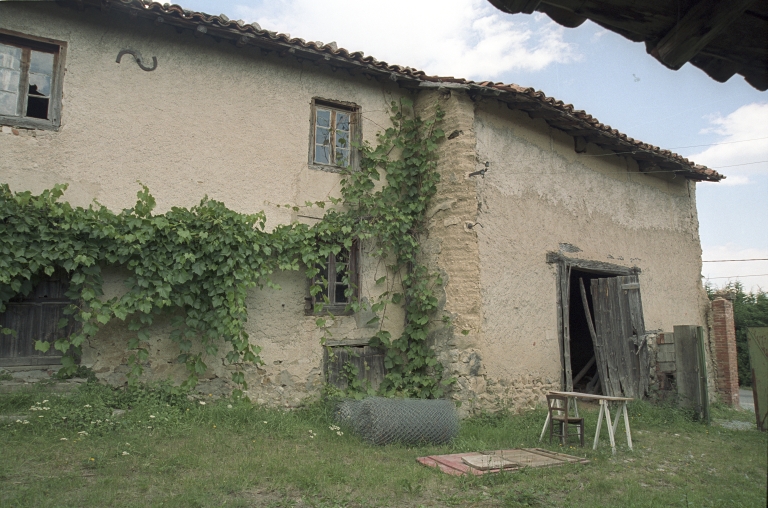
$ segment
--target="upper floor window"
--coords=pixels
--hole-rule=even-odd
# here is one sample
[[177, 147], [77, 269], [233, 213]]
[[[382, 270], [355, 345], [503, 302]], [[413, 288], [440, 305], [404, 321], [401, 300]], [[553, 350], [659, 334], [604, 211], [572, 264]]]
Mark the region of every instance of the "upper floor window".
[[317, 99], [313, 101], [313, 115], [312, 147], [310, 155], [310, 164], [331, 168], [346, 168], [354, 165], [354, 151], [352, 147], [353, 140], [357, 139], [359, 122], [357, 120], [358, 108], [352, 105], [333, 103]]
[[62, 63], [61, 53], [62, 46], [51, 41], [45, 42], [0, 32], [0, 124], [20, 127], [44, 129], [58, 129], [60, 122], [61, 75]]

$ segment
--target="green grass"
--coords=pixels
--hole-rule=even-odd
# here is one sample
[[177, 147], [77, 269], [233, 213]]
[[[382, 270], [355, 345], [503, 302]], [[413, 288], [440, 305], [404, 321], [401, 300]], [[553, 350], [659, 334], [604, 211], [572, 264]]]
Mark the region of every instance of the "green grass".
[[[371, 446], [345, 431], [342, 437], [329, 428], [333, 424], [330, 407], [321, 403], [289, 413], [226, 400], [199, 402], [168, 394], [163, 388], [115, 391], [97, 384], [88, 384], [70, 396], [47, 394], [44, 387], [24, 393], [0, 396], [0, 414], [22, 416], [31, 423], [0, 422], [0, 506], [215, 506], [399, 506], [613, 506], [766, 506], [766, 434], [755, 431], [733, 431], [694, 422], [685, 411], [638, 402], [629, 407], [635, 451], [627, 450], [622, 426], [618, 433], [619, 453], [612, 457], [605, 429], [598, 450], [537, 442], [546, 413], [541, 409], [520, 415], [501, 414], [480, 416], [463, 422], [460, 436], [450, 445], [435, 447]], [[452, 477], [418, 464], [415, 459], [423, 455], [538, 446], [587, 457], [592, 463], [472, 477]], [[715, 406], [714, 418], [750, 420], [751, 414]], [[586, 419], [587, 435], [594, 434], [597, 412], [595, 407], [579, 406]], [[128, 410], [121, 418], [112, 417], [113, 407]], [[51, 408], [32, 412], [30, 406]]]

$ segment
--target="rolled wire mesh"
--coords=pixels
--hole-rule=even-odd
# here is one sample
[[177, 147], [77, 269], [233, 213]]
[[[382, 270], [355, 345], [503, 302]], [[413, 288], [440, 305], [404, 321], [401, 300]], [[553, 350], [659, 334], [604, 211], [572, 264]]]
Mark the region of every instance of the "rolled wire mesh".
[[459, 419], [453, 403], [449, 400], [393, 399], [378, 397], [370, 397], [360, 400], [346, 400], [339, 403], [336, 412], [336, 418], [338, 423], [347, 425], [364, 439], [376, 445], [384, 445], [392, 443], [413, 444], [427, 443], [432, 444], [443, 444], [448, 442], [459, 433]]

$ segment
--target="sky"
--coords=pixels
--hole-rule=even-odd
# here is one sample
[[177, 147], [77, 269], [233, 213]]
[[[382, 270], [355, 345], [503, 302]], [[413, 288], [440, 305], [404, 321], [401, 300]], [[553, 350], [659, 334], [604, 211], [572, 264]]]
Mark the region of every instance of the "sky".
[[644, 44], [631, 42], [588, 21], [574, 30], [561, 27], [541, 13], [509, 15], [495, 9], [485, 0], [266, 0], [181, 0], [182, 7], [211, 14], [225, 14], [230, 18], [259, 23], [262, 28], [313, 41], [333, 42], [351, 51], [361, 51], [387, 63], [413, 67], [434, 75], [461, 77], [478, 81], [491, 80], [531, 87], [586, 111], [598, 120], [634, 138], [673, 151], [728, 176], [722, 183], [697, 183], [697, 204], [703, 255], [703, 282], [719, 287], [739, 279], [747, 290], [768, 290], [768, 261], [706, 262], [711, 260], [768, 259], [768, 92], [758, 92], [737, 75], [725, 83], [717, 83], [700, 70], [688, 64], [676, 72], [668, 69], [646, 53]]

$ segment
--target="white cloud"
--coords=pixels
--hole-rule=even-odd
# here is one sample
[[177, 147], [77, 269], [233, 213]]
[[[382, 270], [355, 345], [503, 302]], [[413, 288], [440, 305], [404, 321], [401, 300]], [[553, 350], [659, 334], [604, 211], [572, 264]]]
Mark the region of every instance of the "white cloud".
[[745, 164], [758, 161], [768, 161], [768, 103], [753, 103], [741, 107], [732, 113], [724, 117], [717, 115], [709, 119], [710, 126], [701, 133], [717, 133], [720, 137], [717, 143], [725, 143], [712, 146], [701, 152], [688, 156], [689, 159], [712, 168], [724, 167], [717, 170], [727, 176], [723, 183], [733, 185], [745, 184], [750, 183], [749, 176], [759, 174], [768, 174], [768, 162], [762, 162], [758, 164]]
[[554, 63], [565, 63], [579, 59], [574, 45], [562, 41], [564, 29], [544, 16], [510, 16], [495, 9], [485, 0], [391, 0], [385, 3], [362, 0], [327, 0], [323, 2], [308, 0], [285, 0], [280, 2], [267, 2], [259, 9], [240, 3], [232, 7], [237, 17], [257, 22], [265, 29], [286, 33], [308, 40], [333, 41], [350, 51], [362, 51], [388, 63], [419, 68], [430, 74], [460, 77], [477, 80], [494, 79], [511, 70], [540, 70]]
[[591, 44], [592, 43], [597, 43], [601, 42], [601, 38], [608, 33], [608, 30], [604, 29], [599, 29], [593, 33], [590, 39]]
[[[740, 281], [748, 292], [756, 289], [768, 290], [768, 275], [764, 275], [757, 277], [740, 277], [738, 276], [768, 274], [768, 265], [768, 261], [746, 261], [744, 262], [704, 262], [702, 270], [704, 283], [708, 282], [713, 286], [722, 287], [731, 282]], [[768, 249], [748, 248], [732, 244], [703, 247], [703, 260], [750, 259], [768, 259]]]

